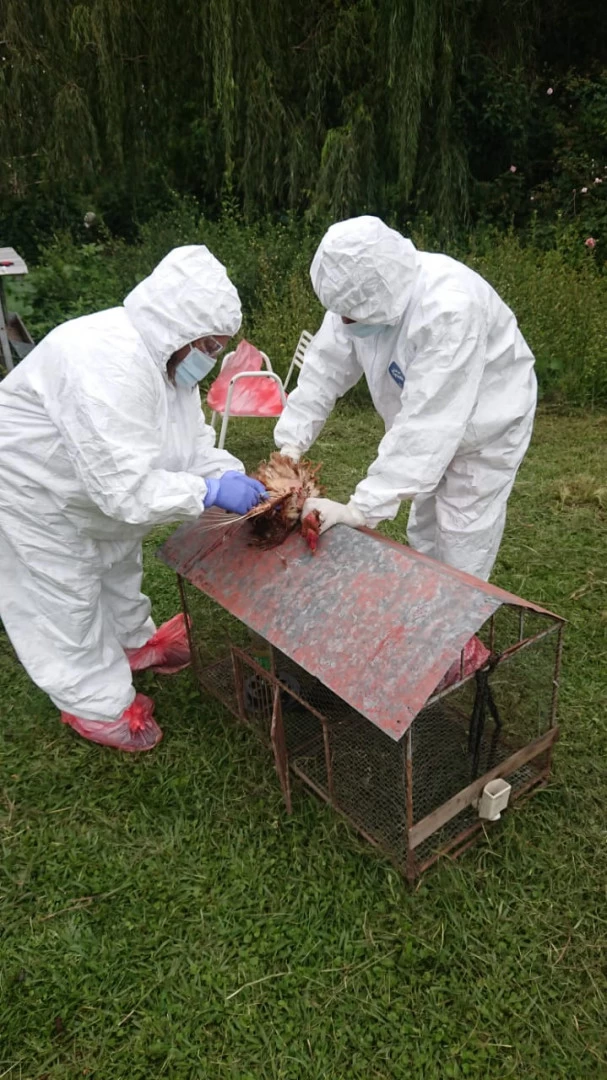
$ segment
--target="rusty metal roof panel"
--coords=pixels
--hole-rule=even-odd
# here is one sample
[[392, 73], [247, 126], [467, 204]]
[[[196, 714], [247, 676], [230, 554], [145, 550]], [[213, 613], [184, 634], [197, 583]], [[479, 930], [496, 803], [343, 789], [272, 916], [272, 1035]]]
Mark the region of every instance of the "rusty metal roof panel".
[[163, 546], [158, 555], [168, 565], [320, 681], [395, 740], [400, 739], [470, 637], [504, 603], [522, 606], [555, 618], [550, 613], [511, 594], [448, 567], [369, 531], [338, 526], [326, 533], [313, 557], [296, 532], [281, 547], [265, 551], [250, 546], [249, 530], [205, 531], [201, 521], [179, 528]]

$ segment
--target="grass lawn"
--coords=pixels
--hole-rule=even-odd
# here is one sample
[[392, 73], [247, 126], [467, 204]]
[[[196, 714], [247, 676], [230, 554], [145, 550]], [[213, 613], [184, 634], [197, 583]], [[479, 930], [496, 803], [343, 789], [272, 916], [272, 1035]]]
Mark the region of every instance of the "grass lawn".
[[[295, 787], [293, 816], [286, 818], [270, 760], [263, 749], [212, 702], [202, 704], [187, 672], [169, 680], [143, 675], [139, 687], [154, 696], [166, 739], [153, 753], [133, 757], [86, 743], [60, 725], [54, 708], [24, 675], [0, 631], [0, 837], [2, 841], [0, 967], [0, 1076], [18, 1080], [148, 1080], [161, 1077], [224, 1080], [365, 1080], [462, 1077], [584, 1080], [607, 1075], [607, 896], [606, 763], [607, 672], [607, 418], [542, 414], [516, 488], [494, 581], [568, 617], [560, 715], [563, 735], [556, 749], [554, 782], [455, 863], [443, 862], [412, 891], [328, 809]], [[380, 429], [374, 414], [345, 407], [329, 423], [317, 450], [331, 495], [345, 498], [373, 455]], [[178, 610], [173, 575], [154, 559], [157, 534], [147, 541], [147, 583], [159, 621]], [[270, 450], [269, 426], [234, 422], [228, 444], [252, 466]], [[403, 514], [389, 531], [404, 540]]]

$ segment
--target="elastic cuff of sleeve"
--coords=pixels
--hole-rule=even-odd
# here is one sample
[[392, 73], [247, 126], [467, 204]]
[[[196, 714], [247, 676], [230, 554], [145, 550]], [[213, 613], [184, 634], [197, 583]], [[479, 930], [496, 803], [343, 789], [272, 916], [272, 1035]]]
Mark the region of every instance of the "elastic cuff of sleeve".
[[215, 503], [220, 487], [220, 479], [208, 478], [205, 481], [207, 490], [203, 502], [205, 509], [212, 507]]
[[367, 525], [368, 523], [366, 517], [356, 505], [356, 504], [350, 501], [347, 507], [351, 517], [353, 527], [359, 528]]
[[287, 444], [279, 448], [279, 453], [286, 457], [290, 458], [294, 463], [298, 463], [304, 451], [300, 448], [289, 444]]

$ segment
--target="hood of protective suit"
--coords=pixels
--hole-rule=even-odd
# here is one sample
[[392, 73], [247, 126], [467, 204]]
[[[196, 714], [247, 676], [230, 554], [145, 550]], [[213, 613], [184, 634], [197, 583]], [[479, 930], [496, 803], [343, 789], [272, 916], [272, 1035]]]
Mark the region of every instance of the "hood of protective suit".
[[374, 216], [362, 216], [334, 224], [326, 233], [313, 259], [310, 274], [314, 290], [325, 308], [336, 314], [371, 324], [394, 324], [401, 317], [406, 307], [417, 272], [416, 250], [412, 242]]
[[240, 327], [242, 319], [240, 299], [223, 266], [204, 245], [190, 245], [173, 249], [157, 266], [152, 273], [136, 286], [124, 299], [124, 306], [129, 318], [156, 362], [163, 365], [177, 349], [207, 335], [234, 335]]

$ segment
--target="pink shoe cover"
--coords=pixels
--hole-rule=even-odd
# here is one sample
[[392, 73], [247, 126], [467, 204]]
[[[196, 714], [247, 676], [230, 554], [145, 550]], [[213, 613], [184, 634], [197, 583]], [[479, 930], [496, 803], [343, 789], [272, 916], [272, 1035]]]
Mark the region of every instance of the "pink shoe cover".
[[129, 752], [134, 752], [152, 749], [162, 740], [163, 733], [153, 717], [154, 707], [153, 700], [138, 692], [135, 699], [118, 720], [112, 721], [91, 721], [63, 712], [61, 714], [61, 720], [70, 726], [85, 739], [103, 745]]
[[150, 640], [143, 646], [137, 649], [126, 649], [125, 651], [132, 671], [139, 671], [151, 668], [154, 672], [162, 674], [173, 674], [189, 666], [190, 662], [190, 652], [184, 615], [180, 613], [160, 626]]

